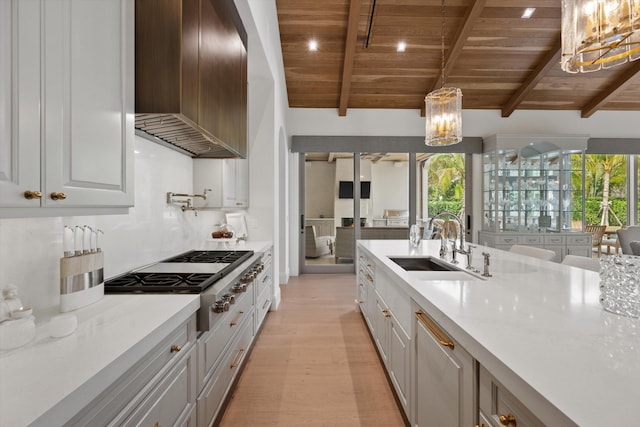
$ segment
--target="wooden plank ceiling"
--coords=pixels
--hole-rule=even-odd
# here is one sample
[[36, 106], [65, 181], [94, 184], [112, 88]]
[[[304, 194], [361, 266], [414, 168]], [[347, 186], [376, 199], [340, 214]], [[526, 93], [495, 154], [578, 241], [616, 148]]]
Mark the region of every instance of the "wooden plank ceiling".
[[[340, 115], [347, 115], [349, 108], [391, 108], [424, 110], [424, 96], [441, 85], [441, 36], [442, 24], [440, 0], [276, 0], [289, 104], [293, 108], [337, 108]], [[463, 109], [499, 109], [506, 118], [516, 109], [579, 110], [584, 118], [600, 110], [640, 110], [640, 60], [607, 70], [581, 74], [569, 74], [560, 69], [560, 50], [561, 0], [447, 0], [445, 10], [445, 66], [446, 86], [458, 87], [463, 91]], [[527, 6], [537, 8], [530, 20], [520, 17]], [[318, 51], [307, 50], [310, 39], [318, 41]], [[406, 42], [406, 52], [396, 52], [397, 43]]]

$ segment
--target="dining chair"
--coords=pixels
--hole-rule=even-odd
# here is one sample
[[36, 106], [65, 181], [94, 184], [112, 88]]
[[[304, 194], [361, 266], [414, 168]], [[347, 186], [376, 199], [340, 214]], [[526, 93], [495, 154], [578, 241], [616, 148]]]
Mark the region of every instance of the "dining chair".
[[632, 241], [629, 243], [631, 250], [632, 254], [635, 256], [640, 256], [640, 241]]
[[621, 250], [623, 254], [633, 254], [630, 246], [630, 242], [635, 241], [640, 241], [640, 226], [630, 226], [623, 229], [616, 230]]
[[601, 247], [604, 234], [606, 229], [606, 225], [597, 225], [593, 224], [593, 225], [585, 225], [585, 231], [592, 234], [592, 250], [596, 252], [598, 257], [602, 256], [601, 255]]
[[550, 261], [554, 258], [556, 254], [554, 251], [541, 248], [523, 245], [514, 245], [510, 247], [510, 252], [533, 257], [544, 260]]
[[600, 271], [600, 261], [597, 259], [581, 256], [574, 255], [568, 254], [570, 255], [566, 255], [562, 262], [562, 264], [576, 267], [593, 271], [598, 272]]

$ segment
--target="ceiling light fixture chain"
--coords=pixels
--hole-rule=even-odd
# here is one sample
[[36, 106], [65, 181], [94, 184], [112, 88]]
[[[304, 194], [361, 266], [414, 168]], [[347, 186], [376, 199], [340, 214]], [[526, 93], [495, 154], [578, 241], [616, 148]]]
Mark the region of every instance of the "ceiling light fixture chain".
[[441, 60], [441, 75], [442, 83], [441, 87], [444, 87], [446, 79], [445, 74], [445, 39], [446, 29], [445, 0], [442, 0], [441, 3]]
[[443, 146], [455, 144], [462, 141], [462, 119], [461, 115], [462, 105], [462, 93], [459, 88], [449, 87], [445, 87], [446, 80], [445, 67], [445, 50], [446, 16], [445, 0], [441, 0], [441, 74], [442, 84], [441, 88], [430, 93], [425, 97], [426, 131], [425, 144], [431, 146]]

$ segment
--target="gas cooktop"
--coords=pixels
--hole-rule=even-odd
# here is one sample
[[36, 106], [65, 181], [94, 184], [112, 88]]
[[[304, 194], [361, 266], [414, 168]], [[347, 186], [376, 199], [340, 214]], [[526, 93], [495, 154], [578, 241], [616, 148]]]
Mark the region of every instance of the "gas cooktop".
[[130, 272], [106, 281], [104, 287], [105, 293], [141, 293], [150, 292], [191, 293], [195, 294], [200, 293], [253, 256], [254, 251], [191, 251], [172, 258]]

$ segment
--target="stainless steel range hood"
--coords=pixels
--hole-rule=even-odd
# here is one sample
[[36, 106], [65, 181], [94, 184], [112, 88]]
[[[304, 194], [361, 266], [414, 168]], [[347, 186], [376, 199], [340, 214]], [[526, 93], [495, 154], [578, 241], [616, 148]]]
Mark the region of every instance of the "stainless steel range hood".
[[136, 0], [136, 75], [135, 124], [136, 132], [193, 157], [204, 158], [245, 158], [247, 153], [247, 37], [233, 0]]
[[242, 157], [239, 153], [231, 149], [212, 135], [192, 121], [180, 114], [165, 114], [161, 113], [151, 114], [135, 113], [135, 128], [143, 133], [137, 132], [138, 135], [154, 137], [148, 139], [155, 141], [184, 154], [199, 158], [229, 158]]

